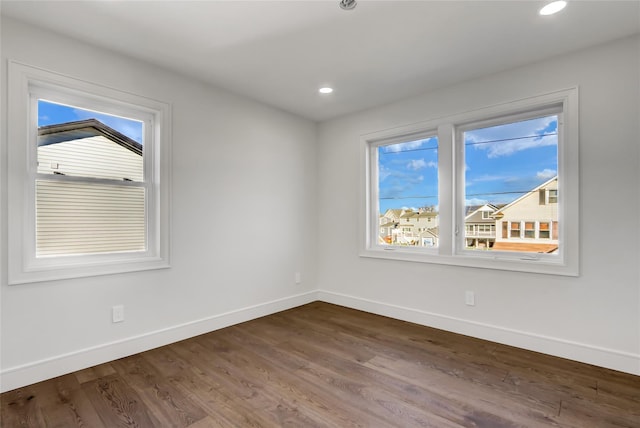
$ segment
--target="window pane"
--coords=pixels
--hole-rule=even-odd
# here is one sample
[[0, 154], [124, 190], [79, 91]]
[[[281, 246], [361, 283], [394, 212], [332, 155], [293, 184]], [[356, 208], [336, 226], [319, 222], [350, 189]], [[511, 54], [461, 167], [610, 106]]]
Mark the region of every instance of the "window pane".
[[423, 139], [377, 147], [378, 163], [378, 213], [380, 222], [378, 244], [427, 247], [436, 247], [438, 243], [438, 141], [436, 137], [430, 137]]
[[[142, 251], [146, 250], [146, 231], [144, 173], [143, 162], [143, 122], [38, 99], [37, 172], [51, 178], [36, 180], [35, 190], [36, 200], [36, 257]], [[108, 180], [114, 184], [96, 183], [93, 179]]]
[[37, 256], [84, 254], [131, 251], [145, 251], [145, 189], [142, 187], [106, 185], [91, 183], [36, 180], [36, 207], [37, 212], [36, 225]]
[[[557, 201], [558, 177], [558, 114], [468, 130], [463, 133], [465, 152], [465, 209], [467, 214], [482, 211], [483, 215], [466, 214], [465, 224], [487, 223], [487, 212], [495, 230], [502, 230], [501, 234], [488, 237], [486, 247], [495, 250], [523, 252], [557, 252], [557, 236], [553, 238], [556, 242], [550, 241], [549, 232], [536, 234], [536, 224], [558, 222]], [[467, 236], [467, 248], [470, 241]]]
[[40, 99], [38, 103], [38, 173], [138, 182], [143, 182], [143, 122], [51, 102]]

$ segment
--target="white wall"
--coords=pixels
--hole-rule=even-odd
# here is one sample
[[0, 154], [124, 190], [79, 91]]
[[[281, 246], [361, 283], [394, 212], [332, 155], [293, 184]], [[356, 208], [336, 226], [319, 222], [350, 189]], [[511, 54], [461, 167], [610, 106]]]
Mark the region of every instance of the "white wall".
[[[2, 79], [1, 207], [1, 350], [2, 390], [6, 390], [227, 325], [314, 300], [316, 269], [315, 237], [316, 233], [316, 125], [312, 122], [167, 72], [153, 66], [3, 18], [1, 27]], [[7, 111], [6, 88], [7, 58], [173, 104], [172, 228], [171, 269], [12, 286], [7, 286], [7, 198], [6, 179]], [[112, 325], [110, 310], [116, 303], [125, 305], [125, 322]], [[302, 285], [294, 284], [294, 272], [302, 272]]]
[[[639, 39], [631, 39], [532, 66], [495, 75], [319, 125], [313, 123], [131, 59], [3, 18], [2, 23], [2, 86], [0, 164], [0, 237], [1, 359], [2, 391], [313, 300], [321, 299], [510, 344], [640, 374], [640, 309], [638, 232], [639, 184]], [[581, 153], [582, 273], [578, 278], [531, 274], [358, 258], [360, 135], [576, 85], [580, 86]], [[6, 62], [8, 58], [173, 104], [172, 269], [13, 286], [7, 286], [6, 267], [7, 251]], [[110, 323], [110, 308], [117, 303], [125, 305], [125, 323]], [[477, 292], [477, 307], [464, 306], [464, 290]], [[304, 283], [295, 286], [293, 273], [300, 270]]]
[[[319, 296], [325, 300], [446, 329], [634, 373], [640, 375], [640, 301], [638, 221], [639, 195], [639, 166], [640, 38], [620, 41], [534, 65], [493, 75], [322, 124], [319, 128], [318, 156], [319, 208]], [[365, 258], [358, 257], [358, 238], [361, 189], [359, 139], [361, 135], [576, 86], [580, 90], [581, 276], [576, 278]], [[474, 308], [464, 304], [465, 289], [476, 291], [477, 304]]]

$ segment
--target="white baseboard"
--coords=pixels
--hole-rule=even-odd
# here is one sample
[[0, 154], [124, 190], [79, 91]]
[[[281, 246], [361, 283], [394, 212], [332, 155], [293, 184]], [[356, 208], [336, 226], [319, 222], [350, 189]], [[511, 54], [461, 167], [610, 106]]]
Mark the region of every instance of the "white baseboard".
[[491, 341], [625, 372], [640, 376], [640, 355], [530, 333], [419, 310], [322, 290], [317, 290], [240, 309], [113, 342], [107, 343], [19, 366], [11, 367], [0, 372], [0, 393], [86, 368], [145, 351], [209, 332], [299, 306], [318, 300], [393, 318]]
[[136, 336], [80, 350], [19, 366], [11, 367], [0, 372], [0, 392], [4, 392], [103, 363], [135, 354], [209, 332], [309, 303], [317, 300], [317, 291], [310, 292], [268, 302], [224, 313]]
[[318, 300], [418, 324], [478, 338], [559, 357], [612, 369], [640, 376], [640, 354], [629, 353], [527, 332], [448, 316], [356, 297], [327, 291], [318, 290]]

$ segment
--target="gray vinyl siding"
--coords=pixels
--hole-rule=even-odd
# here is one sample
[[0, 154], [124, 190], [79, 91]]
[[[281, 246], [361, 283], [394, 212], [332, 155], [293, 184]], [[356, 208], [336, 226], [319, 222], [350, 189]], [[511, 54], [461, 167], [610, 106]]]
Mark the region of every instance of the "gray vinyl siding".
[[[40, 177], [36, 182], [36, 256], [55, 256], [134, 251], [144, 251], [146, 246], [145, 201], [145, 188], [125, 181], [144, 182], [143, 157], [103, 136], [95, 136], [86, 138], [65, 141], [38, 147], [38, 173], [47, 175], [51, 178]], [[112, 183], [71, 180], [65, 177], [88, 177], [92, 179], [113, 180]]]
[[38, 147], [38, 173], [45, 174], [52, 174], [56, 172], [71, 176], [88, 177], [104, 179], [122, 180], [126, 179], [139, 182], [143, 182], [143, 157], [103, 136], [96, 136], [87, 138], [62, 142]]
[[37, 180], [36, 185], [36, 234], [37, 256], [83, 254], [145, 250], [145, 191], [144, 187], [110, 185], [75, 182]]

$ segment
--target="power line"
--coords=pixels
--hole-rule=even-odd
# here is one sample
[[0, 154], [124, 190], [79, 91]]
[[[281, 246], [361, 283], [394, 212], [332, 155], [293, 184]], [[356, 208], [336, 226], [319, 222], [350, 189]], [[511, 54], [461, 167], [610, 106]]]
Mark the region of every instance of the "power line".
[[466, 194], [466, 196], [475, 196], [490, 195], [494, 195], [515, 194], [520, 194], [533, 193], [533, 191], [529, 189], [529, 190], [514, 191], [494, 192], [477, 193], [473, 194]]
[[552, 133], [535, 135], [518, 137], [508, 138], [504, 139], [492, 140], [483, 141], [470, 143], [465, 143], [465, 146], [469, 146], [485, 144], [501, 142], [513, 141], [518, 140], [536, 138], [550, 136], [556, 136], [558, 135], [557, 131], [556, 133]]
[[439, 148], [437, 147], [431, 147], [427, 148], [411, 149], [406, 150], [394, 151], [384, 152], [378, 153], [382, 155], [387, 155], [403, 153], [412, 152], [423, 151], [427, 151], [436, 150]]
[[[508, 138], [475, 142], [469, 143], [465, 143], [465, 146], [470, 146], [487, 144], [512, 141], [552, 136], [556, 136], [559, 134], [556, 132], [554, 133], [548, 133], [517, 137]], [[432, 147], [412, 149], [393, 151], [384, 151], [378, 154], [383, 155], [389, 155], [403, 153], [423, 151], [429, 151], [436, 150], [439, 148], [437, 147]]]
[[[465, 194], [466, 197], [473, 196], [499, 195], [516, 194], [521, 194], [534, 193], [534, 191], [529, 189], [530, 190], [520, 190], [497, 192], [490, 192], [469, 194]], [[424, 199], [437, 198], [437, 195], [428, 195], [424, 196], [420, 195], [415, 195], [413, 196], [399, 196], [383, 197], [379, 197], [380, 200], [390, 200], [413, 199]]]

